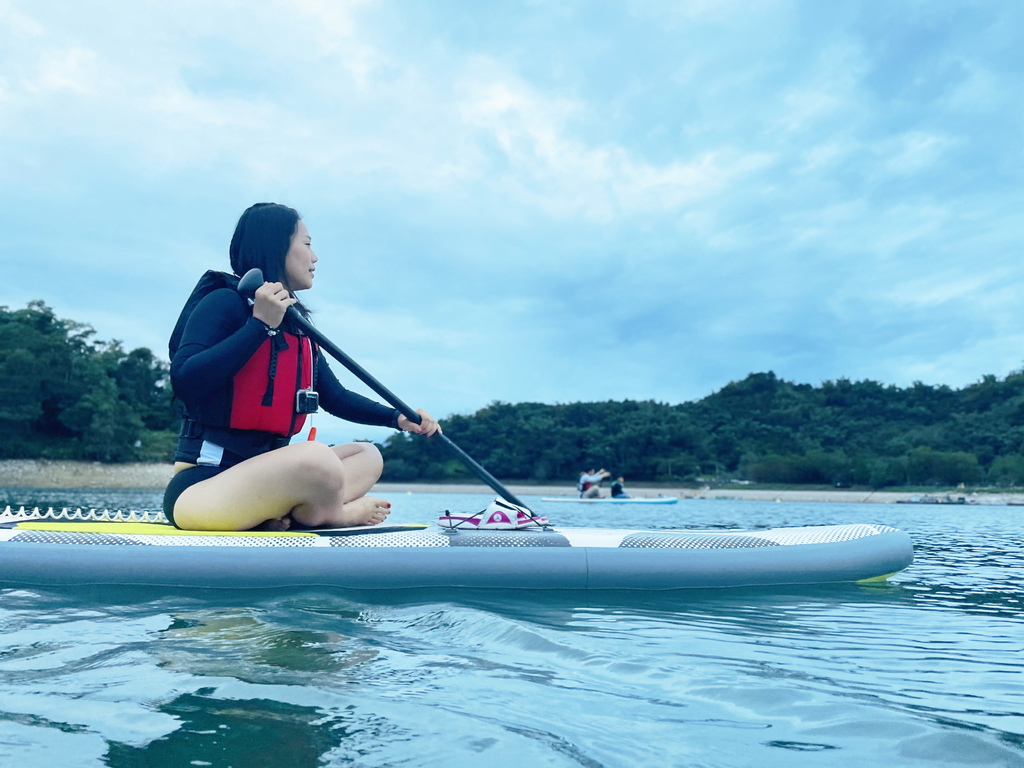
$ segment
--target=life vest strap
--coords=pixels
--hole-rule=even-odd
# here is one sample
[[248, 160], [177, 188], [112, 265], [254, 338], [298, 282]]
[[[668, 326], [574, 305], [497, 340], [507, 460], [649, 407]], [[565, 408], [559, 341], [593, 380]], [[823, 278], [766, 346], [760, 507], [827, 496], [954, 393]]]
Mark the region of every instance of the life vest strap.
[[270, 357], [268, 367], [268, 383], [261, 402], [262, 406], [269, 407], [273, 404], [274, 385], [277, 369], [278, 355], [279, 351], [288, 349], [288, 344], [284, 334], [277, 332], [277, 329], [273, 329], [273, 333], [268, 330], [271, 340]]
[[225, 449], [245, 458], [249, 458], [288, 445], [291, 438], [274, 433], [251, 430], [241, 430], [206, 426], [185, 416], [182, 420], [178, 438], [194, 440], [201, 439], [220, 446]]

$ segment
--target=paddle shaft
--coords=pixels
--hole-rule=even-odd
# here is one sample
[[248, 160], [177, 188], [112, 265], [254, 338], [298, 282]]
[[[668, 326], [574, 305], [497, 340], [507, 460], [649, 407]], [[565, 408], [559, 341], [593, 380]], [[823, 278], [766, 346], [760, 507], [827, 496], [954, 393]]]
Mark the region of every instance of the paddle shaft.
[[[335, 345], [310, 323], [293, 307], [289, 307], [287, 313], [294, 322], [304, 329], [307, 334], [358, 378], [413, 423], [418, 424], [422, 423], [422, 417], [374, 377], [342, 350]], [[465, 465], [507, 501], [527, 509], [526, 505], [508, 490], [484, 468], [441, 432], [436, 432], [434, 437], [439, 439], [454, 453], [460, 458]]]

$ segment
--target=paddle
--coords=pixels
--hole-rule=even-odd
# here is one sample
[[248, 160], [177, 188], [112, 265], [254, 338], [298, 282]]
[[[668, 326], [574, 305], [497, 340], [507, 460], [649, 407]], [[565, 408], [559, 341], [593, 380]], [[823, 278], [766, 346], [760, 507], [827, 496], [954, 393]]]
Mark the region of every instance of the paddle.
[[[287, 311], [287, 315], [315, 341], [393, 407], [399, 410], [401, 414], [417, 425], [422, 422], [422, 417], [371, 375], [343, 351], [335, 345], [291, 306]], [[465, 465], [507, 501], [530, 510], [484, 468], [441, 432], [437, 432], [434, 437], [439, 439], [461, 459]], [[237, 289], [240, 294], [251, 301], [255, 292], [264, 282], [262, 271], [258, 267], [248, 271], [239, 281]]]

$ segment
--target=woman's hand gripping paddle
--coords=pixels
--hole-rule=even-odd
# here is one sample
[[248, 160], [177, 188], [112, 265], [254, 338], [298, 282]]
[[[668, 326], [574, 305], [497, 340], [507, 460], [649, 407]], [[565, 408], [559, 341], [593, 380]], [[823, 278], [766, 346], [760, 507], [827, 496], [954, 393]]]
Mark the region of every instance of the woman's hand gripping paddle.
[[[340, 362], [351, 372], [409, 420], [418, 425], [422, 420], [421, 416], [412, 409], [309, 323], [294, 307], [290, 305], [286, 314], [324, 349]], [[529, 508], [507, 489], [485, 469], [442, 433], [439, 431], [433, 436], [439, 439], [460, 458], [465, 465], [507, 501], [528, 510]], [[237, 289], [240, 294], [251, 302], [255, 292], [264, 282], [262, 270], [255, 268], [243, 275], [238, 284]]]

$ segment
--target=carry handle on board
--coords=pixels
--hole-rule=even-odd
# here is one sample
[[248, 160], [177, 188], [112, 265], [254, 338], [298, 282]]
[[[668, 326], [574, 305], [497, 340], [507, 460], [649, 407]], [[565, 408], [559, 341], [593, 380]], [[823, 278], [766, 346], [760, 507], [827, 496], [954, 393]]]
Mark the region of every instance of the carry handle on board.
[[[315, 341], [346, 367], [351, 372], [409, 420], [416, 424], [421, 424], [422, 417], [376, 379], [343, 351], [335, 345], [301, 315], [293, 306], [288, 306], [287, 315]], [[465, 465], [507, 501], [529, 510], [529, 508], [507, 489], [483, 467], [441, 432], [437, 432], [434, 437], [438, 438], [459, 457]], [[258, 268], [253, 268], [244, 274], [238, 284], [237, 289], [240, 294], [251, 302], [255, 291], [264, 284], [262, 271]]]

